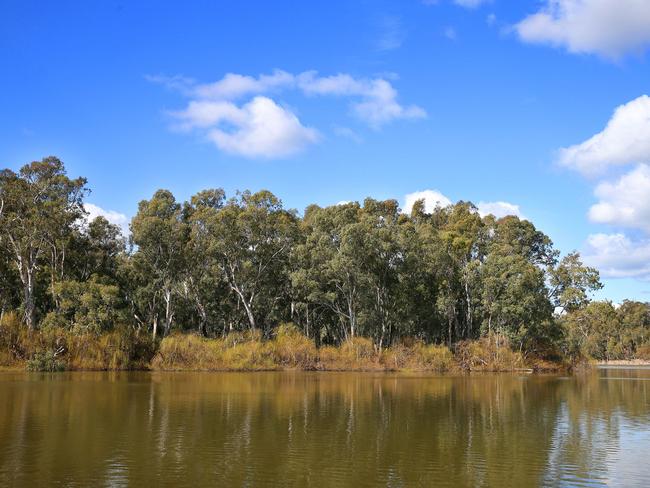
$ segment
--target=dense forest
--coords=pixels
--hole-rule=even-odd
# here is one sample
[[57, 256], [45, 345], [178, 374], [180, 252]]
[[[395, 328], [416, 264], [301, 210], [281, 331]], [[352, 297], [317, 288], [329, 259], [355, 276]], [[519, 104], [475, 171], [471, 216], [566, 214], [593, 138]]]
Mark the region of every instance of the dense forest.
[[[253, 335], [263, 342], [275, 339], [278, 330], [297, 332], [317, 349], [344, 345], [363, 337], [378, 351], [408, 343], [444, 345], [452, 350], [471, 341], [492, 340], [522, 354], [545, 358], [629, 358], [648, 353], [650, 346], [650, 305], [629, 300], [619, 306], [590, 300], [592, 292], [602, 287], [597, 270], [584, 265], [576, 251], [562, 256], [550, 239], [530, 222], [516, 217], [480, 216], [474, 204], [462, 201], [427, 213], [423, 201], [417, 202], [409, 214], [402, 212], [396, 200], [354, 202], [326, 207], [311, 205], [301, 214], [286, 208], [270, 191], [240, 192], [228, 199], [222, 189], [206, 189], [180, 203], [169, 190], [157, 190], [149, 200], [140, 201], [127, 236], [101, 216], [89, 222], [83, 203], [89, 192], [86, 179], [69, 177], [62, 162], [53, 156], [23, 166], [17, 173], [6, 168], [0, 174], [0, 360], [33, 360], [37, 354], [53, 357], [70, 354], [75, 336], [85, 338], [77, 347], [84, 350], [94, 338], [106, 347], [126, 347], [131, 358], [149, 360], [165, 340], [186, 332], [207, 338]], [[39, 345], [30, 350], [26, 338]]]

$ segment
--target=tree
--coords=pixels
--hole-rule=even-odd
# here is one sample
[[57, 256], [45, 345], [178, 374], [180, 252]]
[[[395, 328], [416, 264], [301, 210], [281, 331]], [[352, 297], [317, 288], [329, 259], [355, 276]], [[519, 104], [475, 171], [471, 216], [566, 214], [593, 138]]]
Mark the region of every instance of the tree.
[[335, 337], [351, 338], [357, 335], [363, 290], [369, 286], [368, 270], [362, 260], [362, 242], [364, 238], [364, 229], [359, 225], [361, 209], [357, 202], [323, 208], [310, 206], [305, 213], [305, 241], [295, 249], [296, 269], [292, 274], [292, 284], [306, 303], [325, 308], [333, 317], [340, 327], [340, 333], [335, 333]]
[[72, 180], [67, 177], [63, 163], [55, 157], [48, 157], [39, 162], [33, 162], [22, 167], [17, 174], [7, 169], [0, 172], [0, 228], [6, 237], [15, 267], [20, 279], [23, 291], [22, 301], [25, 322], [31, 330], [36, 326], [35, 305], [36, 270], [46, 261], [45, 253], [50, 250], [49, 261], [52, 287], [57, 276], [61, 276], [65, 261], [67, 238], [84, 214], [83, 205], [83, 198], [87, 192], [85, 178], [79, 178]]
[[565, 311], [570, 312], [583, 308], [589, 303], [589, 293], [599, 290], [603, 287], [599, 277], [599, 272], [594, 268], [585, 266], [580, 259], [580, 254], [576, 252], [572, 252], [563, 258], [557, 266], [550, 268], [550, 284], [549, 297], [555, 305]]
[[297, 221], [294, 213], [283, 209], [281, 201], [270, 192], [264, 190], [256, 193], [244, 192], [229, 200], [225, 205], [206, 220], [206, 230], [211, 235], [209, 251], [218, 264], [231, 292], [235, 295], [238, 303], [244, 310], [250, 329], [255, 329], [288, 294], [289, 278], [289, 255], [296, 238], [297, 228]]
[[193, 196], [184, 208], [185, 219], [189, 227], [189, 237], [185, 253], [187, 258], [186, 274], [184, 278], [184, 290], [199, 316], [199, 332], [206, 337], [208, 317], [211, 313], [213, 317], [219, 309], [223, 309], [226, 305], [223, 300], [227, 292], [224, 279], [218, 262], [213, 256], [211, 251], [215, 246], [216, 235], [211, 231], [212, 225], [217, 219], [218, 212], [223, 208], [225, 201], [225, 195], [223, 189], [212, 189], [202, 191]]
[[[184, 252], [188, 235], [187, 227], [184, 222], [180, 204], [177, 203], [172, 193], [166, 190], [157, 190], [150, 201], [144, 200], [140, 202], [137, 213], [131, 222], [132, 240], [137, 247], [135, 259], [140, 265], [136, 267], [140, 273], [148, 274], [152, 288], [150, 296], [150, 303], [157, 302], [157, 295], [160, 294], [164, 305], [164, 335], [168, 334], [172, 326], [175, 312], [173, 300], [174, 296], [178, 291], [185, 268], [185, 257]], [[157, 336], [157, 310], [153, 315], [153, 335]]]

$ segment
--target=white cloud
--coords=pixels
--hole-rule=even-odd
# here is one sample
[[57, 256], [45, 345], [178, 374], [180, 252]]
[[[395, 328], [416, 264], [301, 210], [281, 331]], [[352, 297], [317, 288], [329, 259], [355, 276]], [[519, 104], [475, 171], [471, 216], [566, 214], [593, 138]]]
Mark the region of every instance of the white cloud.
[[650, 166], [640, 164], [637, 168], [621, 177], [615, 182], [603, 182], [596, 187], [595, 194], [600, 200], [589, 209], [589, 218], [594, 222], [620, 226], [638, 228], [650, 233]]
[[299, 87], [306, 95], [329, 95], [359, 97], [363, 100], [357, 102], [353, 102], [352, 107], [353, 112], [359, 118], [375, 128], [397, 119], [414, 119], [426, 117], [426, 112], [422, 108], [415, 105], [403, 106], [397, 102], [397, 92], [389, 81], [382, 78], [368, 79], [359, 79], [346, 74], [339, 74], [320, 78], [315, 71], [301, 73], [297, 78]]
[[[410, 213], [415, 202], [419, 200], [424, 200], [425, 212], [432, 213], [436, 207], [445, 208], [453, 203], [449, 198], [437, 190], [426, 189], [426, 190], [418, 191], [405, 195], [403, 210], [406, 213]], [[511, 203], [502, 201], [488, 202], [481, 201], [477, 205], [478, 213], [482, 218], [491, 213], [497, 218], [501, 218], [509, 215], [513, 215], [522, 219], [525, 218], [521, 211], [519, 206]]]
[[[352, 98], [351, 107], [353, 114], [376, 130], [381, 126], [396, 119], [414, 119], [426, 117], [426, 111], [415, 105], [404, 106], [397, 101], [398, 95], [387, 75], [370, 79], [353, 77], [346, 73], [321, 78], [314, 70], [295, 75], [279, 69], [270, 74], [253, 77], [230, 72], [214, 83], [198, 84], [191, 79], [182, 77], [148, 76], [149, 80], [176, 89], [191, 99], [184, 110], [169, 112], [176, 122], [173, 127], [186, 131], [199, 131], [224, 151], [247, 157], [275, 158], [288, 156], [319, 140], [319, 134], [316, 129], [304, 126], [292, 111], [282, 106], [264, 94], [289, 90], [297, 90], [308, 96], [336, 96]], [[342, 130], [338, 134], [361, 140], [350, 130]], [[247, 98], [247, 102], [242, 104], [239, 100]]]
[[425, 212], [432, 213], [436, 207], [445, 207], [451, 205], [451, 200], [439, 191], [435, 190], [424, 190], [422, 191], [418, 191], [408, 194], [404, 198], [405, 201], [403, 211], [410, 214], [413, 206], [418, 200], [424, 200]]
[[647, 0], [545, 0], [544, 6], [536, 13], [528, 16], [514, 27], [522, 41], [562, 47], [573, 53], [586, 53], [597, 54], [607, 58], [618, 58], [629, 52], [640, 52], [650, 45], [650, 9]]
[[91, 222], [96, 218], [100, 216], [104, 217], [109, 222], [120, 227], [123, 235], [126, 236], [129, 234], [129, 219], [125, 214], [110, 210], [106, 210], [92, 203], [84, 203], [84, 209], [88, 214], [86, 218], [87, 222]]
[[482, 201], [477, 204], [479, 214], [482, 218], [490, 214], [497, 218], [500, 218], [511, 215], [519, 217], [521, 219], [525, 218], [522, 213], [519, 206], [511, 203], [502, 201], [490, 202], [482, 202]]
[[561, 164], [575, 169], [585, 174], [598, 174], [611, 166], [650, 162], [650, 97], [643, 95], [638, 98], [618, 107], [615, 111], [604, 130], [584, 142], [560, 150], [559, 160]]
[[230, 102], [192, 101], [186, 110], [175, 114], [181, 122], [181, 126], [188, 129], [199, 128], [207, 130], [207, 137], [223, 151], [251, 158], [274, 158], [288, 156], [300, 151], [306, 146], [319, 141], [319, 134], [315, 129], [303, 126], [297, 117], [289, 110], [278, 105], [267, 97], [259, 96], [240, 107]]
[[232, 100], [237, 99], [243, 96], [253, 94], [257, 95], [267, 93], [270, 91], [293, 86], [295, 82], [295, 76], [282, 70], [275, 70], [272, 74], [268, 75], [260, 74], [257, 78], [240, 74], [230, 73], [226, 74], [222, 79], [214, 83], [197, 85], [194, 89], [196, 97], [203, 98], [225, 100]]
[[585, 263], [598, 268], [602, 276], [608, 278], [629, 278], [650, 279], [650, 240], [633, 241], [623, 234], [619, 233], [613, 234], [606, 234], [600, 233], [588, 236], [586, 249], [583, 254]]

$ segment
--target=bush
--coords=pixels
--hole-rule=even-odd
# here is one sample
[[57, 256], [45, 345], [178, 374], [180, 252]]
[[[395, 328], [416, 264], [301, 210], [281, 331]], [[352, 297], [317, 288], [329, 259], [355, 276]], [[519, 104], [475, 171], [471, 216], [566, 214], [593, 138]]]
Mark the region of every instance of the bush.
[[27, 361], [27, 371], [53, 372], [58, 372], [66, 370], [66, 364], [57, 357], [57, 352], [53, 351], [48, 351], [41, 353], [36, 353], [33, 358]]

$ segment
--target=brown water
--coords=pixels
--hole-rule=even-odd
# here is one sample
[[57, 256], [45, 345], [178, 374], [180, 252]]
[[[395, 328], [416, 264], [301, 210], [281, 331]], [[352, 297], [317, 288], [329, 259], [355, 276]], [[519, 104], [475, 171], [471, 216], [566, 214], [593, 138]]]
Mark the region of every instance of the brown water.
[[344, 487], [468, 486], [521, 487], [544, 486], [650, 486], [650, 370], [610, 369], [575, 377], [496, 375], [454, 377], [396, 374], [328, 373], [140, 373], [0, 374], [0, 486], [188, 486], [195, 487], [285, 486]]

